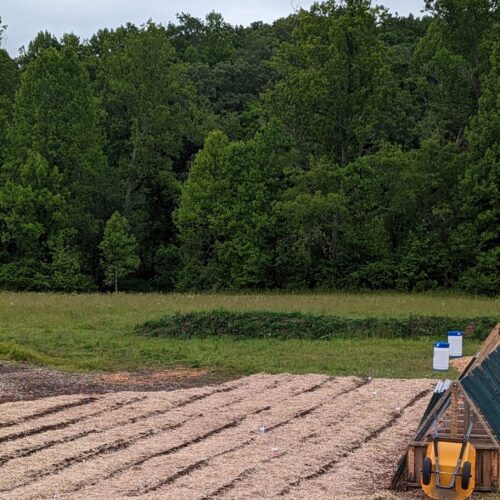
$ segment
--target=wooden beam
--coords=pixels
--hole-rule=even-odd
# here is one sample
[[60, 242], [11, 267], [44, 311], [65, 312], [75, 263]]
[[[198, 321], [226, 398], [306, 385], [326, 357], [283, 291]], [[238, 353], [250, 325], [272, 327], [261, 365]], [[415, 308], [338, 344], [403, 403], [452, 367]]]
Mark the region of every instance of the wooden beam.
[[500, 345], [500, 323], [498, 323], [486, 339], [482, 344], [480, 350], [473, 358], [463, 371], [459, 378], [459, 380], [465, 377], [467, 373], [481, 363], [494, 349]]
[[451, 413], [450, 418], [451, 416], [451, 424], [450, 433], [452, 438], [458, 438], [458, 387], [457, 382], [453, 382], [451, 392], [451, 407], [450, 409]]

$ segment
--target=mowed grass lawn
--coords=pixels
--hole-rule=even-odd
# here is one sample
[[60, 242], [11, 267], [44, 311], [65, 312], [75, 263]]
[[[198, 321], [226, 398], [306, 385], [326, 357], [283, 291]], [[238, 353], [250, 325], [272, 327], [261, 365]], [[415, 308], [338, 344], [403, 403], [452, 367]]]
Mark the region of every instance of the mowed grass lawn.
[[[132, 332], [135, 325], [169, 313], [219, 309], [246, 311], [250, 310], [293, 311], [354, 317], [397, 317], [415, 314], [454, 317], [500, 316], [500, 298], [492, 299], [441, 294], [360, 293], [306, 294], [203, 294], [109, 294], [73, 295], [0, 292], [0, 359], [33, 363], [63, 370], [87, 371], [91, 370], [114, 371], [180, 367], [207, 367], [227, 376], [263, 372], [319, 373], [371, 375], [377, 377], [443, 377], [442, 373], [432, 372], [432, 338], [400, 339], [375, 339], [291, 340], [214, 338], [182, 340], [139, 337]], [[464, 354], [473, 354], [479, 347], [479, 341], [466, 339]]]

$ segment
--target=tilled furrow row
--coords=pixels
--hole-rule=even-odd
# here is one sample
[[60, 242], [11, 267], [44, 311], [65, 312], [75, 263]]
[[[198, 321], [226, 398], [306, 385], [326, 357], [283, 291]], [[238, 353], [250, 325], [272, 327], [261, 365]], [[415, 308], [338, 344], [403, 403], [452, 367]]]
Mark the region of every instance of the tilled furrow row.
[[53, 409], [60, 411], [56, 408], [76, 403], [89, 397], [82, 395], [67, 395], [65, 396], [54, 396], [42, 399], [25, 401], [5, 402], [0, 403], [0, 427], [6, 424], [20, 420], [27, 420], [40, 414], [50, 414]]
[[[184, 453], [175, 455], [175, 463], [170, 460], [166, 460], [163, 454], [150, 457], [148, 461], [139, 465], [147, 465], [138, 470], [135, 466], [125, 479], [121, 476], [111, 484], [106, 484], [106, 490], [116, 492], [116, 496], [126, 496], [131, 492], [124, 490], [128, 484], [133, 485], [142, 481], [146, 473], [150, 478], [162, 478], [170, 474], [175, 476], [176, 480], [186, 475], [177, 476], [175, 471], [180, 467], [188, 470], [192, 473], [201, 472], [204, 478], [203, 469], [211, 464], [216, 459], [232, 453], [246, 454], [246, 448], [254, 443], [260, 437], [259, 428], [262, 422], [270, 422], [270, 427], [280, 428], [300, 419], [307, 418], [320, 404], [312, 405], [308, 411], [292, 409], [285, 405], [280, 409], [278, 402], [274, 401], [275, 407], [278, 403], [278, 408], [272, 408], [265, 413], [258, 409], [245, 415], [237, 426], [208, 440], [203, 440], [199, 446], [187, 449]], [[350, 379], [346, 382], [331, 381], [331, 387], [324, 387], [322, 392], [318, 390], [317, 397], [325, 404], [331, 404], [337, 397], [348, 392], [363, 383], [363, 381]], [[196, 468], [191, 468], [193, 457], [204, 460], [203, 464], [199, 464]], [[162, 479], [158, 479], [151, 484], [155, 490], [159, 489], [158, 483], [162, 483]], [[186, 495], [174, 493], [174, 497], [180, 498]], [[296, 392], [286, 402], [296, 399]], [[189, 483], [193, 484], [190, 474], [186, 479]], [[196, 481], [193, 483], [203, 487], [204, 483]], [[235, 442], [243, 443], [232, 449]], [[175, 481], [168, 481], [169, 488]], [[148, 490], [147, 482], [143, 489]], [[267, 397], [264, 392], [261, 397]], [[166, 494], [163, 490], [159, 493]], [[271, 400], [275, 398], [267, 396]], [[102, 482], [98, 486], [103, 487]], [[304, 399], [303, 404], [308, 401]]]
[[326, 377], [326, 379], [304, 390], [300, 391], [294, 395], [296, 395], [305, 394], [314, 392], [321, 388], [332, 380], [336, 377]]
[[[278, 434], [271, 433], [266, 442], [263, 435], [262, 442], [247, 451], [244, 458], [238, 457], [226, 457], [225, 463], [215, 464], [219, 467], [225, 467], [225, 477], [236, 476], [243, 470], [252, 466], [256, 467], [253, 473], [237, 485], [227, 497], [234, 498], [274, 498], [296, 480], [317, 470], [328, 461], [354, 446], [357, 442], [390, 418], [396, 405], [387, 389], [398, 381], [378, 381], [379, 392], [375, 397], [372, 393], [372, 387], [366, 385], [336, 400], [334, 405], [324, 407], [318, 412], [314, 413], [304, 422], [297, 422], [278, 430]], [[404, 380], [400, 385], [400, 397], [403, 404], [413, 398], [416, 389], [422, 389], [422, 384], [407, 384]], [[271, 448], [277, 448], [277, 455], [269, 463], [261, 464], [263, 457], [267, 458], [271, 452]], [[180, 481], [178, 487], [184, 486], [185, 490], [178, 489], [174, 493], [179, 497], [186, 494], [189, 485]], [[208, 471], [208, 482], [215, 486], [211, 477], [217, 475], [216, 470]], [[315, 438], [309, 438], [305, 443], [300, 440], [315, 432], [319, 435]], [[204, 482], [204, 478], [197, 477], [197, 482]], [[220, 485], [210, 490], [212, 494]], [[210, 496], [206, 490], [204, 494]]]
[[77, 401], [58, 405], [46, 409], [29, 415], [24, 416], [8, 421], [4, 422], [0, 422], [0, 428], [4, 429], [41, 418], [50, 415], [66, 410], [86, 405], [95, 401], [99, 398], [95, 397], [87, 397]]
[[[124, 402], [119, 402], [91, 414], [76, 417], [61, 423], [48, 425], [10, 435], [11, 440], [2, 447], [7, 452], [10, 444], [11, 451], [0, 457], [0, 466], [15, 458], [27, 457], [37, 452], [50, 448], [59, 444], [67, 443], [81, 439], [91, 434], [100, 434], [120, 426], [131, 424], [157, 416], [163, 416], [178, 408], [182, 408], [192, 403], [205, 399], [214, 394], [226, 393], [240, 386], [232, 385], [201, 393], [196, 393], [180, 400], [172, 393], [163, 393], [161, 398], [148, 394], [139, 396]], [[135, 409], [129, 408], [123, 415], [128, 417], [120, 420], [120, 414], [110, 415], [110, 413], [122, 407], [135, 403], [136, 402], [143, 402], [142, 407], [152, 405], [154, 409], [148, 412], [142, 413], [140, 407], [134, 410], [138, 412], [130, 418], [129, 414]], [[28, 445], [21, 448], [22, 444], [14, 440], [31, 437], [36, 436], [37, 440], [30, 439], [24, 440]], [[78, 430], [74, 435], [70, 432], [74, 430]], [[58, 433], [49, 431], [65, 431]], [[147, 399], [149, 404], [144, 404]], [[109, 423], [113, 416], [114, 420]]]
[[[344, 400], [352, 398], [353, 393], [359, 394], [363, 387], [366, 387], [366, 381], [357, 380], [349, 387], [343, 389], [323, 404], [316, 404], [295, 414], [295, 418], [288, 418], [276, 421], [268, 419], [265, 433], [260, 435], [249, 444], [248, 448], [242, 451], [243, 453], [225, 457], [224, 461], [213, 461], [203, 475], [199, 474], [178, 484], [176, 489], [170, 492], [175, 498], [192, 497], [196, 495], [208, 498], [216, 498], [234, 489], [237, 485], [246, 481], [252, 481], [253, 474], [261, 470], [265, 471], [269, 465], [287, 456], [291, 450], [281, 446], [284, 437], [293, 436], [293, 440], [297, 443], [303, 436], [308, 435], [311, 428], [324, 428], [326, 419], [337, 417], [337, 407], [342, 407]], [[192, 484], [200, 485], [194, 493], [192, 490]], [[217, 471], [224, 467], [224, 475]], [[228, 481], [227, 478], [232, 476], [236, 478]], [[362, 397], [367, 398], [369, 394], [365, 393]]]
[[[357, 440], [353, 443], [345, 450], [338, 454], [333, 458], [324, 463], [317, 469], [311, 473], [299, 478], [292, 482], [278, 493], [278, 496], [284, 497], [288, 495], [294, 490], [292, 497], [300, 496], [300, 491], [308, 491], [310, 484], [304, 485], [304, 483], [315, 480], [328, 473], [334, 473], [337, 467], [348, 457], [361, 448], [364, 444], [369, 443], [380, 436], [385, 431], [393, 427], [401, 418], [405, 411], [409, 410], [419, 401], [426, 397], [430, 392], [430, 388], [419, 393], [406, 404], [399, 413], [395, 414], [387, 421], [373, 430], [366, 436]], [[298, 486], [301, 486], [301, 490], [297, 491]]]
[[[378, 436], [365, 443], [340, 464], [315, 482], [314, 491], [326, 491], [333, 499], [346, 491], [360, 495], [368, 493], [374, 494], [388, 488], [390, 484], [396, 457], [400, 457], [404, 451], [406, 445], [415, 433], [417, 425], [414, 414], [421, 415], [427, 403], [426, 397], [417, 401], [408, 410], [403, 412], [395, 424], [381, 432]], [[309, 486], [308, 491], [312, 491]]]
[[[114, 442], [113, 436], [119, 437], [125, 435], [132, 437], [137, 433], [134, 430], [144, 431], [144, 425], [147, 424], [149, 430], [153, 429], [160, 430], [165, 419], [158, 418], [145, 422], [141, 422], [141, 425], [124, 426], [109, 433], [104, 434], [100, 440], [83, 440], [76, 443], [81, 450], [79, 453], [74, 453], [75, 447], [71, 448], [67, 446], [67, 453], [71, 459], [67, 464], [71, 465], [75, 462], [80, 462], [80, 456], [100, 446], [107, 445]], [[206, 401], [199, 399], [189, 405], [180, 405], [173, 411], [169, 413], [170, 420], [169, 424], [171, 425], [177, 422], [186, 420], [186, 417], [192, 419], [196, 417], [200, 420], [200, 410], [207, 410], [207, 404], [209, 409], [217, 414], [218, 408], [223, 401], [227, 401], [228, 391], [223, 388], [217, 391], [210, 400]], [[164, 431], [159, 432], [148, 436], [141, 435], [141, 443], [134, 442], [134, 449], [126, 453], [124, 458], [129, 458], [131, 453], [135, 453], [140, 456], [143, 456], [142, 450], [158, 447], [162, 443], [156, 437]], [[234, 392], [234, 398], [240, 397], [240, 394], [249, 394], [247, 385], [248, 381], [240, 384], [232, 384]], [[19, 481], [13, 487], [21, 494], [36, 482], [30, 479], [30, 484], [25, 484], [27, 481]], [[254, 379], [254, 385], [260, 384], [263, 388], [270, 383], [269, 378], [261, 377], [259, 383], [259, 377], [249, 377], [249, 379]], [[70, 483], [74, 483], [77, 476], [73, 472], [73, 467], [64, 475], [63, 482], [66, 483], [66, 476]], [[195, 435], [198, 428], [196, 425], [185, 426], [183, 433], [192, 436], [194, 430]], [[54, 450], [52, 456], [65, 456], [64, 447], [58, 447], [58, 450]], [[88, 468], [92, 470], [88, 477], [95, 478], [94, 467], [93, 469], [94, 460], [81, 465], [90, 464]], [[298, 381], [294, 379], [288, 384], [291, 386], [289, 390], [285, 390], [285, 393], [296, 389]], [[25, 466], [24, 474], [36, 475], [40, 468], [30, 470]], [[243, 407], [253, 407], [257, 404], [253, 401], [241, 403]], [[36, 481], [38, 491], [38, 485], [45, 483], [44, 479]], [[279, 392], [283, 390], [279, 386], [274, 392]], [[177, 435], [171, 432], [165, 435], [175, 436]], [[61, 471], [61, 464], [57, 467], [57, 472]], [[120, 442], [120, 449], [124, 449]], [[274, 394], [274, 400], [278, 394]], [[185, 413], [190, 410], [192, 413]], [[59, 473], [57, 477], [62, 476]], [[203, 428], [203, 424], [199, 427]]]
[[[154, 478], [163, 479], [168, 472], [169, 468], [174, 467], [173, 474], [179, 467], [179, 458], [177, 453], [195, 444], [204, 443], [214, 436], [219, 436], [218, 440], [210, 439], [209, 446], [215, 445], [216, 449], [203, 456], [209, 457], [224, 448], [230, 448], [240, 441], [248, 439], [248, 432], [246, 430], [242, 439], [240, 431], [235, 439], [228, 438], [228, 432], [220, 433], [234, 427], [241, 428], [241, 423], [251, 418], [255, 419], [251, 426], [253, 434], [263, 414], [270, 405], [265, 403], [275, 403], [280, 399], [279, 394], [284, 392], [282, 387], [278, 386], [275, 390], [266, 391], [261, 389], [256, 392], [260, 395], [260, 399], [255, 399], [237, 408], [223, 412], [216, 406], [209, 409], [199, 421], [199, 428], [211, 427], [220, 422], [228, 421], [235, 422], [227, 426], [218, 425], [213, 434], [209, 431], [194, 439], [185, 440], [175, 446], [174, 442], [180, 440], [180, 431], [174, 435], [164, 435], [165, 444], [169, 443], [172, 445], [161, 447], [159, 440], [151, 445], [150, 453], [134, 461], [126, 460], [122, 466], [116, 466], [112, 472], [96, 481], [78, 485], [78, 488], [90, 488], [82, 491], [82, 496], [93, 496], [103, 487], [108, 491], [120, 491], [119, 495], [125, 494], [122, 490], [128, 484], [133, 488], [136, 484], [149, 483], [144, 477], [151, 478], [152, 484], [156, 482]], [[284, 399], [288, 401], [294, 398], [295, 391], [292, 384], [288, 391], [289, 396]], [[331, 400], [331, 389], [325, 386], [323, 398]], [[194, 453], [196, 457], [201, 458], [202, 456], [189, 448], [187, 457]], [[175, 464], [168, 457], [174, 453], [176, 453]], [[354, 385], [354, 381], [350, 380], [346, 384]], [[192, 429], [188, 429], [187, 435], [192, 434]], [[92, 482], [96, 482], [96, 486], [92, 488]], [[333, 386], [341, 385], [334, 381]], [[153, 451], [155, 447], [159, 447], [158, 451]], [[288, 410], [288, 414], [292, 413], [293, 409]], [[188, 467], [193, 459], [189, 459]], [[159, 468], [154, 465], [160, 463]]]
[[[246, 469], [240, 473], [239, 473], [237, 477], [219, 487], [219, 488], [205, 496], [202, 497], [202, 500], [209, 500], [220, 497], [225, 495], [235, 488], [238, 484], [252, 477], [253, 473], [254, 475], [258, 468], [259, 467], [255, 466]], [[268, 464], [277, 457], [271, 457], [261, 461], [259, 466], [264, 466]], [[276, 455], [278, 456], [282, 456], [286, 455], [286, 452]]]
[[[255, 466], [245, 469], [241, 472], [233, 479], [226, 483], [225, 483], [214, 491], [207, 495], [202, 497], [202, 500], [208, 500], [219, 497], [226, 494], [231, 490], [239, 483], [245, 480], [253, 475], [258, 468]], [[263, 464], [268, 463], [271, 459], [267, 459], [260, 463]]]

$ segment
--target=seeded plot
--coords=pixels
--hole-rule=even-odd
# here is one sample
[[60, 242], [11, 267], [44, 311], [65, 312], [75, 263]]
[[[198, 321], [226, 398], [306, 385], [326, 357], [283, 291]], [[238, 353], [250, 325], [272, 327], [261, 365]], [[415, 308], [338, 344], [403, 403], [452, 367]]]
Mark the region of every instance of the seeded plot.
[[256, 375], [217, 386], [153, 393], [125, 392], [103, 395], [57, 397], [33, 402], [6, 403], [0, 406], [0, 498], [11, 499], [72, 498], [121, 498], [125, 497], [210, 499], [215, 498], [323, 498], [362, 497], [383, 492], [386, 498], [391, 496], [387, 489], [396, 462], [415, 429], [434, 385], [429, 380], [368, 380], [354, 377], [298, 376], [285, 374], [277, 376]]

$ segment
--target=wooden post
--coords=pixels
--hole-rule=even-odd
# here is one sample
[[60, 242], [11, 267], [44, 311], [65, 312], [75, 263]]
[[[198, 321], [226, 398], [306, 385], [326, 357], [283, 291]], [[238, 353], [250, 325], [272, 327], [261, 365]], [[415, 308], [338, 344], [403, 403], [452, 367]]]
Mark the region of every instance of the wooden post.
[[457, 383], [453, 382], [451, 393], [451, 425], [450, 434], [452, 438], [456, 439], [458, 436], [458, 390]]
[[493, 487], [498, 490], [499, 486], [499, 475], [500, 471], [499, 456], [499, 450], [498, 449], [492, 451], [492, 469], [491, 471], [492, 475], [491, 482]]
[[411, 446], [409, 446], [407, 456], [407, 481], [411, 482], [415, 482], [415, 447]]

